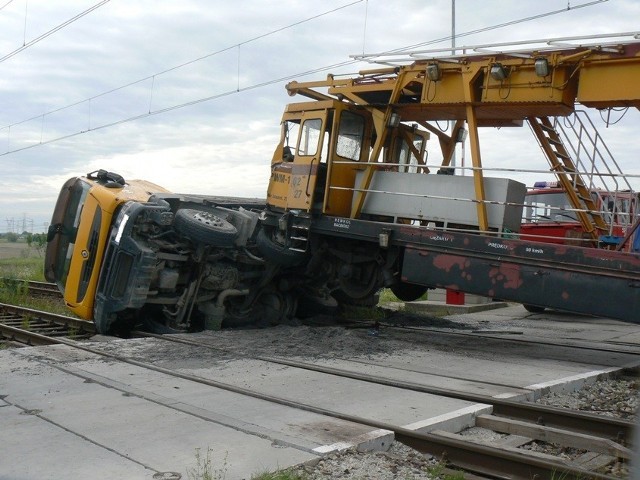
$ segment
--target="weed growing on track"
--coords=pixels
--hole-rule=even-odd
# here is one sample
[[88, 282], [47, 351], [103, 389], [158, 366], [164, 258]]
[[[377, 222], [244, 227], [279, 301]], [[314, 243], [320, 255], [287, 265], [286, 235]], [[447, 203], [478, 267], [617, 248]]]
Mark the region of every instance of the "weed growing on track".
[[427, 469], [428, 474], [435, 479], [446, 480], [465, 480], [464, 472], [452, 472], [449, 470], [447, 470], [446, 463], [441, 462]]
[[45, 281], [44, 274], [44, 262], [42, 258], [38, 256], [22, 256], [20, 257], [4, 258], [0, 259], [0, 303], [5, 303], [49, 312], [62, 315], [70, 316], [74, 316], [64, 305], [60, 299], [54, 298], [33, 298], [28, 295], [28, 286], [26, 281]]
[[25, 315], [22, 320], [21, 323], [21, 328], [24, 330], [30, 330], [31, 316], [29, 315]]
[[211, 447], [207, 447], [206, 454], [203, 455], [200, 448], [196, 448], [195, 451], [196, 464], [195, 468], [187, 468], [187, 475], [189, 480], [225, 480], [228, 469], [228, 465], [227, 461], [228, 451], [225, 455], [222, 464], [221, 468], [215, 468], [213, 464], [212, 455], [213, 451]]
[[68, 316], [74, 316], [64, 305], [63, 301], [58, 298], [49, 298], [45, 297], [39, 298], [30, 297], [28, 293], [28, 287], [25, 281], [18, 279], [17, 278], [0, 278], [0, 303], [4, 303], [48, 312]]

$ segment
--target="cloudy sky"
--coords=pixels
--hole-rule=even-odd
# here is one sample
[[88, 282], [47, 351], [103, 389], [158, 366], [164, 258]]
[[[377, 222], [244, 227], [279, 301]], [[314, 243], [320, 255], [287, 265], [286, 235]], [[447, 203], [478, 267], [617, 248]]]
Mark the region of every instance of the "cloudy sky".
[[[326, 0], [319, 2], [296, 0], [241, 0], [237, 2], [214, 0], [0, 0], [0, 233], [12, 226], [41, 232], [48, 221], [60, 187], [66, 178], [104, 167], [130, 178], [146, 178], [177, 192], [264, 197], [269, 174], [270, 158], [278, 138], [280, 115], [289, 98], [283, 86], [290, 80], [322, 79], [329, 73], [357, 72], [363, 65], [350, 62], [350, 55], [387, 51], [444, 39], [451, 34], [451, 0]], [[455, 0], [457, 46], [559, 37], [640, 31], [640, 0], [591, 0]], [[527, 128], [481, 131], [484, 166], [545, 169], [546, 163]], [[617, 125], [608, 128], [600, 122], [600, 131], [626, 173], [640, 174], [636, 159], [627, 139], [637, 137], [640, 112], [631, 109]], [[491, 27], [535, 16], [539, 18], [495, 29]], [[449, 39], [422, 48], [449, 47]]]

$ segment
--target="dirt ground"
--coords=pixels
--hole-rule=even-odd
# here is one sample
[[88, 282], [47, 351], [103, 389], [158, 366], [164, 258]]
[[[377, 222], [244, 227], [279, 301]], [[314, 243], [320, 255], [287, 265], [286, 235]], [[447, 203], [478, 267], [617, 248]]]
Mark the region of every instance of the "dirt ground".
[[27, 243], [23, 242], [8, 242], [2, 241], [0, 244], [0, 259], [15, 258], [21, 258], [34, 257], [38, 256], [37, 248], [30, 248]]

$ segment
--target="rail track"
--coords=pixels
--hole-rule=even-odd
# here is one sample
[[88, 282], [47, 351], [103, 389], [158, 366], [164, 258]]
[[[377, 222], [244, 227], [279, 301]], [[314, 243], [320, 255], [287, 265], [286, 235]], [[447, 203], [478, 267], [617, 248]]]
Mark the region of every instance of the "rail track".
[[58, 289], [57, 285], [54, 283], [34, 281], [24, 281], [27, 285], [29, 295], [35, 296], [52, 297], [62, 298], [62, 295]]
[[0, 278], [0, 284], [6, 287], [9, 286], [17, 290], [20, 289], [24, 289], [25, 293], [32, 297], [48, 297], [63, 298], [56, 284], [47, 282], [9, 278]]
[[[512, 331], [477, 330], [465, 331], [456, 331], [449, 329], [421, 326], [405, 325], [391, 321], [367, 320], [350, 320], [348, 324], [344, 324], [345, 328], [364, 328], [389, 329], [397, 331], [404, 331], [411, 335], [418, 335], [423, 334], [433, 340], [432, 334], [454, 337], [495, 340], [517, 344], [523, 344], [566, 348], [570, 349], [583, 350], [630, 355], [640, 357], [640, 351], [635, 343], [614, 342], [589, 342], [585, 340], [557, 339], [523, 338], [512, 335]], [[419, 314], [411, 314], [415, 317], [419, 317]]]
[[[536, 440], [552, 442], [579, 449], [585, 449], [600, 455], [600, 466], [617, 460], [628, 461], [633, 453], [624, 445], [630, 445], [635, 423], [624, 420], [554, 407], [505, 399], [402, 381], [299, 361], [294, 361], [264, 356], [243, 354], [239, 357], [332, 375], [355, 380], [484, 404], [492, 406], [492, 414], [478, 416], [476, 426], [514, 435], [518, 443], [508, 441], [500, 448], [474, 443], [463, 436], [441, 431], [414, 437], [415, 431], [401, 428], [360, 417], [331, 413], [334, 417], [383, 429], [394, 431], [396, 439], [424, 453], [437, 455], [445, 451], [447, 460], [456, 466], [474, 472], [508, 478], [554, 478], [553, 473], [564, 472], [562, 478], [585, 478], [586, 471], [577, 464], [521, 456], [523, 451], [511, 445], [520, 445]], [[238, 355], [231, 349], [221, 349], [200, 341], [171, 336], [135, 332], [140, 336], [148, 336], [166, 341], [175, 342], [219, 351], [225, 354]], [[589, 471], [590, 478], [614, 478], [595, 474]], [[591, 461], [594, 466], [598, 461]], [[537, 473], [545, 476], [536, 477]], [[444, 439], [451, 440], [447, 444]], [[594, 456], [586, 456], [592, 460]]]
[[[558, 346], [582, 350], [590, 350], [613, 353], [628, 354], [640, 356], [640, 352], [635, 344], [626, 344], [622, 342], [612, 343], [608, 346], [602, 344], [590, 345], [583, 341], [573, 341], [566, 339], [561, 340], [516, 338], [512, 336], [512, 332], [501, 332], [497, 333], [493, 331], [474, 330], [470, 332], [458, 331], [422, 326], [401, 325], [392, 321], [365, 321], [352, 320], [344, 324], [345, 328], [369, 327], [375, 324], [376, 328], [403, 330], [413, 333], [426, 334], [436, 333], [440, 335], [463, 337], [479, 337], [517, 343], [552, 346]], [[11, 280], [27, 287], [30, 296], [39, 297], [52, 297], [63, 298], [55, 283], [24, 280]], [[420, 314], [411, 314], [417, 318]]]
[[59, 338], [66, 338], [78, 340], [86, 339], [96, 333], [93, 323], [87, 321], [23, 307], [0, 303], [0, 337], [6, 342], [16, 346], [30, 345], [28, 346], [45, 345], [60, 343]]
[[[278, 396], [269, 395], [218, 381], [161, 367], [104, 351], [77, 341], [92, 334], [92, 325], [88, 322], [20, 307], [0, 304], [0, 331], [3, 337], [30, 345], [62, 344], [98, 355], [179, 378], [298, 409], [394, 432], [396, 439], [424, 453], [440, 456], [444, 454], [450, 465], [476, 473], [514, 479], [555, 478], [562, 472], [563, 479], [581, 478], [608, 479], [613, 477], [587, 470], [578, 464], [559, 459], [542, 458], [508, 445], [500, 447], [477, 443], [462, 436], [443, 432], [423, 433], [362, 416], [352, 415], [326, 409], [310, 403], [303, 403]], [[229, 349], [216, 348], [204, 342], [180, 336], [150, 334], [136, 331], [136, 335], [147, 336], [169, 342], [175, 342], [201, 348], [218, 350], [225, 354], [361, 381], [490, 405], [494, 408], [491, 415], [481, 415], [478, 419], [478, 426], [513, 434], [524, 442], [535, 439], [557, 443], [594, 452], [604, 461], [628, 460], [633, 453], [624, 445], [630, 445], [633, 426], [632, 422], [546, 406], [525, 403], [396, 380], [303, 362], [269, 357], [240, 355]], [[23, 329], [25, 318], [29, 319], [29, 330]]]

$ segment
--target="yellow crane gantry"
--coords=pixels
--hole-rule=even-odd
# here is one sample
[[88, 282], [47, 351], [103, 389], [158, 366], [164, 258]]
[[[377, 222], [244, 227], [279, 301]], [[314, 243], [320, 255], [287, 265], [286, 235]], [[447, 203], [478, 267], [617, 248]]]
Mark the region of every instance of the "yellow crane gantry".
[[[415, 122], [438, 136], [443, 158], [443, 166], [449, 166], [459, 131], [467, 124], [480, 231], [488, 228], [478, 127], [522, 126], [525, 121], [529, 123], [550, 163], [551, 168], [564, 187], [574, 207], [593, 212], [597, 209], [571, 158], [553, 128], [548, 117], [567, 116], [574, 112], [577, 103], [590, 108], [605, 109], [640, 106], [640, 33], [615, 34], [629, 39], [574, 45], [558, 39], [539, 48], [517, 48], [489, 51], [485, 48], [461, 47], [461, 54], [436, 56], [428, 52], [417, 52], [421, 58], [409, 64], [393, 65], [402, 61], [400, 53], [377, 55], [374, 61], [386, 65], [373, 69], [361, 71], [357, 77], [345, 78], [329, 75], [322, 81], [290, 82], [286, 88], [291, 95], [299, 94], [315, 100], [337, 100], [366, 108], [372, 113], [376, 137], [365, 173], [355, 188], [351, 218], [359, 216], [379, 156], [384, 144], [392, 116], [398, 116], [404, 122]], [[594, 237], [606, 230], [606, 224], [597, 213], [588, 214], [580, 212], [578, 216], [586, 231]], [[454, 121], [454, 128], [449, 136], [427, 122], [443, 120]], [[366, 56], [359, 56], [365, 60], [372, 60]]]

